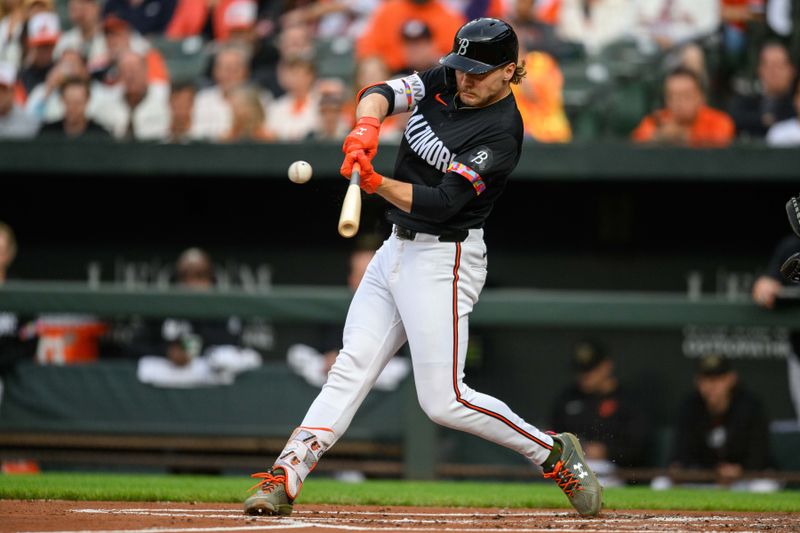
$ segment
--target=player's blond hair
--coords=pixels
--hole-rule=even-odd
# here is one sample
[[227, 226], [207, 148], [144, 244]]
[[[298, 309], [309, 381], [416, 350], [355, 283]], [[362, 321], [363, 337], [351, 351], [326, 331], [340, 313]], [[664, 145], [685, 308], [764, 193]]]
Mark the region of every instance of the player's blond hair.
[[520, 84], [523, 78], [526, 78], [527, 72], [525, 64], [525, 60], [522, 60], [516, 67], [515, 71], [510, 81], [511, 84]]

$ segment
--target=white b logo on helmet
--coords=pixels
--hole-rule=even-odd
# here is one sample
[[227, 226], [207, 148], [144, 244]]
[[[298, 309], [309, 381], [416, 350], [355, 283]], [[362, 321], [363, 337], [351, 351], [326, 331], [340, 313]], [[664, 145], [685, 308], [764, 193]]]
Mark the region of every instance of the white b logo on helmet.
[[465, 38], [459, 38], [459, 48], [457, 52], [457, 55], [465, 55], [469, 44], [469, 40]]

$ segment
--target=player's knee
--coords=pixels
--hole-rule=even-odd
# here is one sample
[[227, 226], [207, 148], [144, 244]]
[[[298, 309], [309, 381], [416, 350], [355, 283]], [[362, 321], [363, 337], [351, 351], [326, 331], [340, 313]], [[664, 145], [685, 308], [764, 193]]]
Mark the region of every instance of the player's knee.
[[449, 427], [453, 426], [454, 411], [451, 399], [441, 394], [419, 394], [418, 399], [421, 407], [430, 420], [437, 424]]

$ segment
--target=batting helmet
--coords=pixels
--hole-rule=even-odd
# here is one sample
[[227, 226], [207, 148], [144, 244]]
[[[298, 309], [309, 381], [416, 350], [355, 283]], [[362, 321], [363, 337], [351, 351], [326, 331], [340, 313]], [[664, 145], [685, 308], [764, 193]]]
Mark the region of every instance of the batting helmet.
[[518, 38], [510, 25], [502, 20], [491, 18], [479, 18], [471, 21], [462, 26], [455, 35], [452, 52], [440, 59], [440, 64], [466, 73], [479, 74], [485, 73], [510, 63], [518, 63]]

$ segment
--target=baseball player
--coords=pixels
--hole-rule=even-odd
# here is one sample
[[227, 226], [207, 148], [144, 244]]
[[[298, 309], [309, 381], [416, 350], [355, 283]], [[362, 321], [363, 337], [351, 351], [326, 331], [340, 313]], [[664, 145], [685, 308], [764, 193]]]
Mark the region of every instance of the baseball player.
[[[261, 480], [244, 505], [246, 514], [289, 514], [303, 482], [323, 454], [341, 437], [384, 366], [405, 342], [409, 343], [418, 399], [423, 411], [436, 423], [477, 435], [516, 451], [543, 468], [545, 477], [556, 481], [580, 515], [596, 515], [602, 506], [602, 488], [586, 463], [579, 442], [573, 434], [546, 434], [522, 419], [500, 400], [472, 390], [463, 382], [468, 333], [468, 318], [486, 279], [487, 260], [482, 227], [520, 157], [524, 129], [510, 86], [524, 77], [524, 68], [518, 64], [518, 40], [512, 28], [500, 19], [482, 18], [465, 23], [456, 34], [452, 51], [433, 69], [361, 89], [356, 111], [357, 125], [344, 141], [342, 175], [349, 177], [356, 162], [361, 166], [361, 188], [369, 194], [377, 193], [393, 205], [387, 216], [394, 225], [392, 234], [374, 256], [351, 302], [343, 334], [343, 346], [321, 392], [269, 471], [252, 475]], [[394, 179], [379, 175], [370, 164], [378, 148], [378, 132], [386, 116], [412, 110], [395, 164]]]

